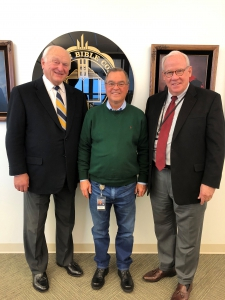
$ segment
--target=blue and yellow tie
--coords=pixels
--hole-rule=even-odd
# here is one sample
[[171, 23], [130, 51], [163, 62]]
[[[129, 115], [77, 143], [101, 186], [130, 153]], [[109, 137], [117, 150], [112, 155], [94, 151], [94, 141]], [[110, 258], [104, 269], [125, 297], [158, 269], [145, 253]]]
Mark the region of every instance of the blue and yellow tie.
[[66, 118], [67, 120], [66, 113], [66, 108], [64, 104], [63, 100], [58, 90], [61, 88], [59, 86], [55, 86], [54, 88], [56, 91], [56, 105], [58, 117], [61, 125], [64, 130], [66, 130]]

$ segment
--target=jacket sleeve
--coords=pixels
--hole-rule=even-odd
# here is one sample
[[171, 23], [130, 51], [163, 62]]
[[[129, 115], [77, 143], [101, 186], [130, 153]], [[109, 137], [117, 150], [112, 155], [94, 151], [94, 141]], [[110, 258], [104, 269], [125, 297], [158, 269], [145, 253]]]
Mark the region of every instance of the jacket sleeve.
[[148, 149], [148, 140], [147, 125], [147, 121], [145, 116], [143, 113], [143, 117], [141, 121], [141, 127], [139, 140], [137, 150], [137, 156], [139, 167], [139, 169], [138, 182], [148, 183], [148, 170], [149, 166]]
[[26, 119], [26, 113], [23, 101], [19, 91], [19, 87], [14, 87], [11, 93], [8, 109], [7, 120], [6, 144], [6, 148], [9, 164], [9, 175], [13, 175], [11, 176], [27, 173], [27, 170], [25, 158], [25, 141]]
[[225, 126], [224, 117], [221, 98], [219, 94], [216, 94], [213, 102], [208, 113], [207, 119], [206, 134], [206, 156], [204, 173], [202, 181], [203, 184], [216, 188], [219, 188], [223, 168], [225, 151]]
[[88, 111], [85, 117], [82, 128], [81, 132], [79, 145], [78, 152], [78, 166], [79, 178], [80, 180], [85, 179], [89, 179], [90, 158], [91, 156], [91, 125], [92, 123], [90, 117], [89, 119], [90, 111]]

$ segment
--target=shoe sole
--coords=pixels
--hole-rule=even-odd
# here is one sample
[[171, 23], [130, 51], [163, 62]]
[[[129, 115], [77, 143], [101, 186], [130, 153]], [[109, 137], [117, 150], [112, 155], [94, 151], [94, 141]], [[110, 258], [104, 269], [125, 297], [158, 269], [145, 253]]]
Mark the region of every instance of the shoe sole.
[[122, 290], [127, 293], [131, 293], [133, 291], [134, 287], [131, 287], [133, 288], [129, 290], [123, 289], [122, 284], [121, 286]]
[[174, 274], [173, 274], [161, 277], [161, 278], [154, 280], [146, 279], [143, 277], [142, 279], [147, 282], [153, 282], [151, 283], [157, 282], [167, 277], [173, 277], [177, 275], [176, 273]]
[[47, 291], [48, 291], [49, 287], [47, 289], [43, 290], [39, 289], [33, 284], [34, 289], [39, 292], [43, 293]]
[[64, 268], [70, 276], [75, 277], [79, 277], [83, 276], [83, 273], [79, 275], [73, 274], [67, 270], [64, 266], [62, 266], [57, 263], [56, 263], [59, 267]]

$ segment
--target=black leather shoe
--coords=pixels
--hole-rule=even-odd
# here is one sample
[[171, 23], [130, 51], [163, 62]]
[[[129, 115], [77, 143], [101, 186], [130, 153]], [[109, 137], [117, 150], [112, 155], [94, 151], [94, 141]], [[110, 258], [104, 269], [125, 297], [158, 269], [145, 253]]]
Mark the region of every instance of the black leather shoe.
[[109, 270], [109, 268], [101, 269], [102, 268], [97, 268], [92, 279], [91, 284], [92, 288], [96, 290], [101, 289], [103, 286], [105, 282], [105, 281], [104, 277], [108, 274]]
[[83, 272], [81, 268], [77, 263], [73, 261], [74, 262], [72, 262], [67, 266], [62, 266], [57, 263], [58, 266], [63, 267], [67, 270], [67, 273], [71, 276], [75, 277], [79, 277], [83, 275]]
[[124, 271], [118, 270], [118, 274], [121, 280], [121, 287], [125, 293], [126, 292], [129, 293], [133, 291], [134, 285], [131, 275], [129, 271], [130, 270], [122, 270]]
[[48, 290], [49, 289], [49, 285], [47, 275], [45, 271], [44, 273], [34, 274], [33, 275], [33, 286], [36, 290], [40, 292], [44, 292]]

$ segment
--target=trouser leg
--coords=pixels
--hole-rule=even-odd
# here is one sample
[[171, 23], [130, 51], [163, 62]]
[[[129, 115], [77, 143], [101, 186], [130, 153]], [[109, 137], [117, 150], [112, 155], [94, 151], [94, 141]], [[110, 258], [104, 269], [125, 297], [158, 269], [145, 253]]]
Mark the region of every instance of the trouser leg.
[[173, 205], [173, 201], [169, 195], [170, 191], [170, 170], [164, 170], [160, 172], [155, 169], [154, 172], [154, 176], [153, 185], [150, 193], [150, 197], [151, 201], [154, 220], [155, 232], [157, 240], [159, 263], [160, 261], [159, 268], [163, 271], [167, 271], [175, 267], [175, 255], [176, 239], [177, 231], [176, 216], [174, 212]]
[[[95, 256], [94, 260], [96, 261], [98, 268], [107, 268], [109, 265], [110, 255], [108, 254], [108, 250], [110, 241], [109, 232], [109, 228], [110, 212], [112, 204], [107, 201], [106, 206], [106, 211], [101, 211], [97, 210], [97, 198], [100, 194], [99, 184], [92, 181], [92, 192], [89, 198], [89, 205], [93, 223], [92, 232], [93, 237], [95, 246]], [[104, 190], [104, 196], [108, 189], [107, 186]]]
[[176, 270], [179, 283], [186, 285], [192, 282], [197, 269], [199, 258], [202, 230], [205, 210], [206, 208], [206, 202], [204, 205], [196, 204], [184, 205], [180, 205], [174, 204], [174, 209], [176, 214], [177, 222], [177, 233], [176, 256]]
[[48, 251], [44, 231], [48, 208], [49, 207], [50, 195], [40, 195], [29, 192], [25, 192], [24, 195], [24, 240], [25, 256], [32, 273], [36, 274], [45, 272], [47, 267], [48, 261]]
[[72, 232], [74, 227], [75, 219], [75, 192], [71, 193], [68, 188], [66, 183], [62, 190], [56, 194], [53, 195], [55, 204], [56, 229], [56, 260], [58, 264], [62, 266], [66, 266], [73, 261], [73, 243]]
[[117, 266], [119, 270], [125, 270], [129, 269], [130, 265], [132, 262], [131, 256], [133, 247], [133, 234], [135, 221], [135, 217], [136, 207], [135, 202], [136, 196], [134, 192], [135, 190], [136, 183], [134, 183], [129, 185], [121, 187], [115, 189], [116, 193], [114, 203], [114, 207], [118, 228], [116, 239], [116, 250]]

